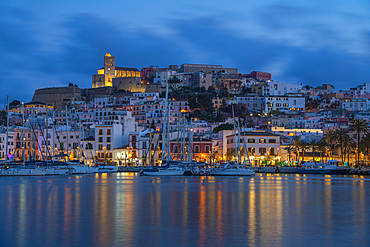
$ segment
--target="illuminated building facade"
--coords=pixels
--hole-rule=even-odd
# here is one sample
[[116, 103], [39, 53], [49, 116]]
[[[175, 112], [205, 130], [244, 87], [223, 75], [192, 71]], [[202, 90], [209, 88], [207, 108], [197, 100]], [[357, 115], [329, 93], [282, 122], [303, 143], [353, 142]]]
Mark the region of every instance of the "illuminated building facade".
[[110, 53], [107, 53], [104, 57], [104, 67], [99, 69], [98, 70], [98, 74], [93, 75], [92, 78], [92, 88], [107, 87], [112, 87], [114, 78], [131, 78], [140, 80], [141, 75], [139, 70], [135, 68], [121, 67], [116, 67], [115, 64], [115, 58], [113, 55], [112, 57]]

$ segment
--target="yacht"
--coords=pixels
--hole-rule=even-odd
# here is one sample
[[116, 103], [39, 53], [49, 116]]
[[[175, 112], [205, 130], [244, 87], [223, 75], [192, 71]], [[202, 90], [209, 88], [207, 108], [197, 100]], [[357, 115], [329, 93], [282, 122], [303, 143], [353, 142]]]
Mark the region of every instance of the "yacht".
[[46, 169], [38, 168], [15, 167], [16, 168], [9, 168], [1, 169], [0, 171], [0, 175], [3, 176], [44, 176], [46, 173]]
[[216, 176], [250, 176], [255, 175], [255, 173], [254, 169], [245, 167], [246, 166], [233, 166], [228, 164], [225, 167], [216, 169], [209, 172], [209, 175]]
[[142, 170], [140, 173], [141, 175], [154, 176], [180, 176], [184, 175], [185, 171], [185, 170], [179, 167], [154, 167], [156, 168]]
[[45, 176], [46, 175], [71, 175], [72, 173], [72, 168], [65, 166], [50, 166], [45, 168], [46, 172]]
[[344, 167], [339, 167], [338, 165], [338, 161], [336, 160], [331, 160], [327, 163], [315, 162], [308, 162], [304, 163], [304, 169], [296, 171], [299, 173], [306, 174], [343, 174], [345, 175], [350, 173], [351, 169], [352, 168]]
[[103, 164], [101, 165], [100, 165], [96, 167], [95, 168], [93, 172], [96, 173], [117, 173], [118, 171], [118, 166], [110, 166]]

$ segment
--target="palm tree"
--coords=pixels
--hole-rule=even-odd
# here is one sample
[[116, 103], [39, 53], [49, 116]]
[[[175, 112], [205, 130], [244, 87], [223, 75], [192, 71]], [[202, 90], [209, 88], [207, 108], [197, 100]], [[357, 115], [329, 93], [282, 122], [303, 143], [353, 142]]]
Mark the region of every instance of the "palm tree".
[[335, 131], [333, 130], [328, 130], [324, 135], [324, 139], [327, 143], [329, 147], [329, 158], [331, 159], [332, 157], [332, 153], [333, 145], [335, 142]]
[[308, 142], [308, 146], [312, 149], [312, 152], [313, 162], [315, 158], [315, 151], [318, 145], [318, 141], [316, 139], [312, 139]]
[[[324, 153], [326, 148], [328, 145], [328, 144], [323, 137], [322, 139], [317, 142], [317, 146], [319, 151], [320, 151], [321, 162], [323, 162], [323, 153]], [[327, 160], [327, 155], [326, 158]]]
[[344, 152], [344, 142], [350, 138], [348, 134], [348, 130], [346, 129], [336, 129], [334, 133], [334, 138], [336, 141], [337, 147], [340, 147], [341, 155], [341, 159], [344, 164], [344, 157], [345, 159]]
[[236, 159], [235, 154], [235, 150], [236, 149], [232, 148], [226, 153], [227, 159], [228, 160], [230, 161], [232, 158], [233, 156], [234, 158], [235, 159]]
[[[367, 133], [365, 137], [364, 135], [364, 137], [361, 141], [361, 146], [364, 147], [364, 152], [367, 156], [367, 160], [369, 160], [370, 152], [369, 153], [370, 149], [370, 133], [368, 133], [368, 135]], [[366, 153], [365, 151], [366, 149]]]
[[291, 153], [294, 149], [294, 148], [291, 144], [287, 146], [283, 149], [288, 152], [289, 162], [288, 164], [290, 164], [291, 160]]
[[296, 154], [296, 160], [299, 161], [299, 157], [300, 141], [301, 141], [299, 137], [295, 136], [292, 140], [292, 141], [291, 145], [295, 148]]
[[301, 147], [302, 153], [302, 161], [304, 161], [305, 152], [307, 148], [308, 144], [306, 141], [302, 140], [300, 140], [299, 145], [300, 149]]
[[[344, 150], [344, 155], [347, 156], [347, 163], [349, 163], [350, 158], [350, 154], [355, 154], [356, 146], [356, 144], [349, 135], [345, 135], [342, 143]], [[344, 160], [343, 161], [344, 163]]]
[[351, 131], [355, 131], [357, 136], [357, 162], [359, 162], [360, 146], [360, 142], [361, 138], [360, 137], [361, 133], [363, 133], [367, 134], [369, 129], [368, 128], [368, 124], [365, 120], [361, 119], [355, 119], [351, 124], [349, 127], [350, 132]]

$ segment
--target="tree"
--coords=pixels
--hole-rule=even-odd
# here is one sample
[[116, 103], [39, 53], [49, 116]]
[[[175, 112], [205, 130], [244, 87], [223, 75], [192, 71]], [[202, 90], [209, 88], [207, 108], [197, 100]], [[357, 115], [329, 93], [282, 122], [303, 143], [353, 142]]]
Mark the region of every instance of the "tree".
[[299, 147], [301, 148], [302, 152], [302, 161], [304, 161], [305, 154], [306, 148], [307, 150], [308, 143], [306, 141], [302, 140], [300, 140], [299, 143]]
[[[323, 162], [323, 155], [325, 152], [326, 148], [328, 144], [323, 137], [322, 139], [317, 142], [317, 146], [319, 151], [320, 151], [320, 154], [321, 162]], [[326, 154], [326, 158], [327, 160], [327, 156]]]
[[213, 129], [213, 133], [217, 133], [222, 130], [232, 130], [234, 129], [234, 125], [230, 123], [224, 123], [226, 124], [221, 124]]
[[296, 153], [296, 160], [299, 161], [299, 156], [300, 142], [300, 138], [296, 136], [295, 136], [292, 141], [292, 145], [295, 149]]
[[1, 110], [0, 113], [0, 126], [7, 126], [7, 114], [6, 110]]
[[359, 162], [360, 146], [360, 142], [361, 138], [360, 137], [362, 133], [368, 134], [368, 125], [366, 121], [362, 119], [355, 119], [351, 124], [349, 127], [350, 132], [351, 131], [355, 131], [357, 136], [357, 162]]
[[317, 147], [318, 143], [319, 142], [315, 139], [312, 139], [307, 143], [308, 145], [312, 150], [312, 152], [313, 162], [315, 159], [315, 151]]
[[368, 135], [367, 133], [361, 141], [361, 145], [364, 149], [364, 152], [367, 156], [367, 160], [369, 160], [370, 158], [370, 135], [368, 132]]
[[336, 140], [337, 148], [338, 146], [340, 147], [341, 155], [342, 162], [344, 162], [344, 157], [345, 159], [344, 152], [344, 143], [350, 139], [349, 135], [348, 134], [348, 130], [344, 129], [337, 129], [334, 133], [334, 139]]
[[329, 157], [331, 160], [333, 145], [335, 142], [335, 132], [332, 130], [328, 130], [324, 135], [324, 139], [327, 143], [329, 147]]
[[9, 108], [11, 109], [15, 108], [22, 103], [18, 100], [14, 100], [10, 103], [9, 104]]
[[233, 157], [235, 156], [235, 148], [231, 148], [228, 152], [227, 150], [226, 157], [227, 155], [227, 160], [229, 160], [229, 162], [232, 158]]
[[294, 151], [294, 147], [291, 145], [289, 145], [285, 147], [284, 150], [288, 152], [289, 161], [289, 165], [291, 161], [291, 152]]

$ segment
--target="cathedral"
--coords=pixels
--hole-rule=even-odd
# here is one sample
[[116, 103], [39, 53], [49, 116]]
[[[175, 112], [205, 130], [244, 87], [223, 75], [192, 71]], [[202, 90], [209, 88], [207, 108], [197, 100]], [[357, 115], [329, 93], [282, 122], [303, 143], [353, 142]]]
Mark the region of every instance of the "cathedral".
[[113, 55], [112, 57], [110, 53], [107, 53], [104, 57], [104, 67], [98, 69], [98, 74], [93, 75], [92, 78], [92, 88], [107, 87], [112, 87], [113, 85], [113, 79], [117, 78], [126, 79], [132, 79], [135, 81], [140, 81], [140, 72], [139, 70], [135, 68], [121, 67], [116, 67], [115, 64], [115, 58]]

